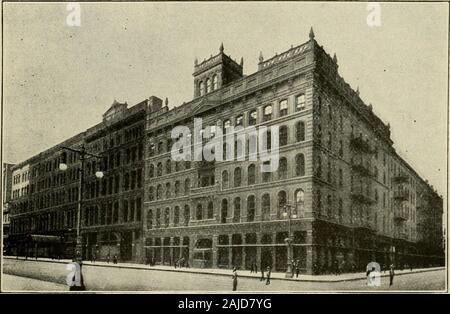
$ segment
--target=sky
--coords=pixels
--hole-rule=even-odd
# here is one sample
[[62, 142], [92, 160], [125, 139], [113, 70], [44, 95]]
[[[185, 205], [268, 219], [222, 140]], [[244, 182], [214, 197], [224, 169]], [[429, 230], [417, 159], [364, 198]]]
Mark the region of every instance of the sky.
[[115, 100], [133, 105], [153, 95], [163, 99], [168, 98], [170, 108], [193, 99], [193, 67], [196, 56], [200, 61], [218, 53], [222, 41], [226, 53], [236, 60], [244, 59], [244, 75], [256, 72], [260, 50], [266, 59], [307, 41], [310, 27], [314, 27], [315, 39], [330, 55], [337, 54], [340, 75], [355, 89], [359, 87], [361, 97], [385, 123], [390, 122], [394, 146], [401, 156], [407, 161], [442, 194], [446, 191], [448, 60], [448, 5], [444, 3], [380, 3], [380, 27], [370, 27], [367, 23], [368, 10], [366, 3], [311, 3], [307, 2], [263, 3], [259, 2], [243, 3], [220, 2], [216, 3], [81, 3], [80, 27], [67, 26], [66, 19], [69, 12], [66, 3], [3, 3], [3, 161], [16, 163], [24, 160], [100, 122], [101, 116]]

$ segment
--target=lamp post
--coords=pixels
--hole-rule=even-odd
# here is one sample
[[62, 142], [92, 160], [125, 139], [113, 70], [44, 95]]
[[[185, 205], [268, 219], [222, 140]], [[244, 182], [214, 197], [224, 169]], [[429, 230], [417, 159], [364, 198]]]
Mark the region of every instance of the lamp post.
[[297, 216], [296, 210], [293, 214], [292, 211], [292, 205], [288, 204], [287, 203], [284, 207], [283, 217], [287, 217], [288, 221], [288, 236], [285, 240], [287, 247], [287, 270], [285, 276], [287, 278], [291, 278], [293, 277], [292, 262], [292, 239], [293, 241], [291, 234], [291, 218], [296, 220]]
[[[78, 196], [77, 216], [76, 235], [75, 258], [78, 261], [82, 262], [82, 247], [81, 224], [81, 216], [83, 196], [84, 176], [84, 163], [86, 159], [91, 158], [96, 158], [101, 159], [101, 156], [90, 153], [87, 152], [83, 144], [80, 149], [76, 149], [62, 146], [64, 150], [68, 150], [76, 153], [79, 157], [82, 166], [78, 169], [79, 173]], [[65, 171], [68, 169], [67, 162], [67, 152], [63, 151], [61, 157], [59, 168], [61, 171]], [[96, 178], [102, 178], [104, 173], [100, 170], [95, 172]]]

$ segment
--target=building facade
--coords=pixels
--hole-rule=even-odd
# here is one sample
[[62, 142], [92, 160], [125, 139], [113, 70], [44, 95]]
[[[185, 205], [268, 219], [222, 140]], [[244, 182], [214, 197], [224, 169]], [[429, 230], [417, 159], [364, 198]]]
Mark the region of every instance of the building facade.
[[[331, 57], [317, 42], [311, 29], [308, 41], [266, 60], [260, 55], [257, 73], [243, 75], [243, 59], [237, 62], [228, 56], [221, 45], [217, 54], [202, 62], [194, 61], [194, 99], [169, 109], [168, 102], [153, 96], [132, 107], [115, 102], [104, 115], [102, 122], [79, 135], [71, 144], [61, 144], [27, 161], [32, 174], [37, 165], [50, 164], [49, 177], [63, 175], [57, 166], [62, 146], [84, 145], [89, 152], [103, 157], [85, 162], [84, 174], [82, 217], [83, 253], [85, 258], [107, 259], [116, 254], [120, 260], [171, 265], [181, 259], [195, 267], [249, 268], [255, 262], [258, 268], [270, 266], [277, 271], [286, 271], [289, 246], [302, 272], [311, 274], [326, 273], [340, 267], [342, 271], [361, 270], [369, 262], [422, 265], [443, 264], [442, 220], [443, 208], [442, 198], [394, 151], [390, 127], [375, 115], [371, 105], [367, 105], [339, 74], [336, 56]], [[69, 166], [64, 175], [74, 177], [42, 191], [45, 201], [59, 187], [63, 196], [59, 204], [36, 207], [41, 198], [33, 186], [46, 179], [42, 172], [30, 178], [31, 192], [26, 201], [31, 202], [27, 210], [11, 214], [13, 235], [18, 236], [43, 235], [59, 236], [55, 241], [69, 253], [74, 251], [74, 213], [77, 206], [79, 162], [70, 158]], [[232, 151], [232, 157], [243, 151], [243, 158], [211, 161], [200, 158], [173, 159], [172, 151], [179, 138], [171, 137], [175, 127], [183, 126], [191, 130], [191, 139], [196, 136], [195, 127], [197, 118], [202, 118], [203, 127], [199, 134], [216, 134], [220, 129], [225, 133], [233, 127], [253, 128], [276, 127], [278, 131], [267, 134], [264, 143], [269, 152], [277, 139], [279, 146], [278, 168], [273, 172], [261, 171], [268, 162], [260, 158], [261, 152], [250, 151], [251, 136], [237, 137], [216, 152], [220, 155]], [[33, 217], [39, 213], [41, 229], [33, 229]], [[188, 149], [190, 157], [199, 157], [194, 143]], [[95, 172], [100, 168], [104, 173], [103, 179], [96, 179]], [[40, 242], [39, 237], [30, 237], [35, 242]]]
[[12, 196], [12, 168], [13, 164], [7, 163], [3, 163], [2, 176], [3, 174], [2, 183], [2, 202], [3, 206], [2, 215], [3, 242], [3, 250], [4, 254], [9, 254], [10, 252], [9, 242], [8, 238], [10, 226], [9, 209], [10, 203]]

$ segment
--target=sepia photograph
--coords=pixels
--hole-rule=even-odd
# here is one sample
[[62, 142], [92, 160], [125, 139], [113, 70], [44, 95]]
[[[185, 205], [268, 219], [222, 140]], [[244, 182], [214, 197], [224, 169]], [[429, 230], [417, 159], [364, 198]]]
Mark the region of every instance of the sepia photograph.
[[180, 293], [177, 308], [209, 310], [220, 305], [193, 299], [188, 295], [257, 293], [258, 298], [220, 303], [222, 309], [271, 308], [269, 293], [448, 293], [447, 249], [449, 73], [449, 3], [440, 2], [270, 2], [250, 1], [238, 2], [2, 2], [2, 73], [1, 106], [2, 218], [1, 293]]

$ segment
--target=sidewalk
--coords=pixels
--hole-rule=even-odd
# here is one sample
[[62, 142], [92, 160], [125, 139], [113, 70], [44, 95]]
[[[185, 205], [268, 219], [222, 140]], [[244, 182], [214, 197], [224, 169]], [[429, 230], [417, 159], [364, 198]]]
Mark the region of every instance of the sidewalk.
[[[214, 275], [223, 276], [231, 276], [232, 272], [230, 269], [212, 269], [190, 268], [174, 268], [173, 266], [159, 265], [151, 266], [142, 264], [126, 263], [121, 263], [115, 264], [102, 261], [97, 261], [93, 263], [90, 261], [83, 261], [83, 265], [87, 265], [101, 267], [109, 267], [164, 271]], [[271, 279], [294, 281], [317, 282], [335, 282], [352, 281], [366, 279], [366, 274], [361, 272], [355, 273], [348, 273], [337, 275], [310, 275], [300, 274], [298, 278], [285, 278], [285, 273], [275, 272], [271, 272]], [[445, 267], [435, 267], [431, 268], [425, 268], [409, 270], [395, 270], [395, 276], [402, 275], [440, 270], [441, 269], [445, 269]], [[28, 258], [27, 261], [37, 261], [46, 262], [67, 264], [73, 261], [68, 259], [55, 260], [48, 258], [38, 258], [37, 260], [33, 258]], [[252, 273], [248, 270], [238, 270], [239, 277], [260, 279], [261, 273]], [[387, 271], [381, 274], [382, 277], [389, 277], [389, 272]], [[16, 260], [16, 257], [4, 257], [5, 259]], [[19, 260], [25, 260], [25, 257], [19, 257]]]

